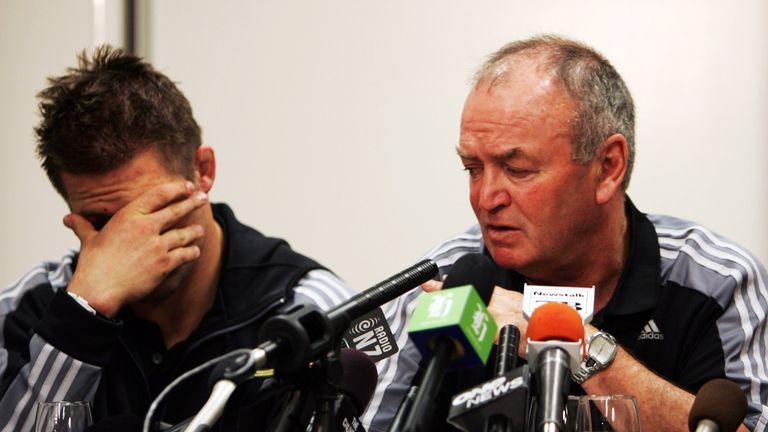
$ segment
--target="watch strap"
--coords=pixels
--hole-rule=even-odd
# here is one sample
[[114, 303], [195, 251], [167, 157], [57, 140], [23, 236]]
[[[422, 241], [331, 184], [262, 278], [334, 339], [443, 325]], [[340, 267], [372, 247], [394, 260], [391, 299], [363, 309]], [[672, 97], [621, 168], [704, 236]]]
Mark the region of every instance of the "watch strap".
[[[587, 350], [585, 358], [582, 361], [578, 370], [572, 372], [571, 376], [572, 380], [578, 384], [581, 384], [596, 373], [608, 367], [612, 363], [615, 358], [615, 350], [618, 350], [617, 342], [614, 337], [606, 332], [599, 331], [591, 336], [587, 345]], [[589, 349], [592, 342], [596, 337], [604, 337], [613, 343], [614, 352], [607, 364], [602, 364], [591, 357], [590, 354]]]
[[572, 380], [578, 384], [581, 384], [598, 371], [596, 368], [587, 365], [588, 358], [582, 361], [578, 370], [573, 372], [571, 376]]

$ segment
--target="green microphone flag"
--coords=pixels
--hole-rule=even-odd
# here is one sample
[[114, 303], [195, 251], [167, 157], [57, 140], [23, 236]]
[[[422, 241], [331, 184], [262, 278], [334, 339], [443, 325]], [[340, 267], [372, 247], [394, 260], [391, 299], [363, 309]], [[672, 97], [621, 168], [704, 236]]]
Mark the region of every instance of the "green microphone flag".
[[483, 301], [471, 285], [425, 293], [420, 296], [409, 324], [408, 331], [410, 337], [424, 358], [429, 358], [438, 337], [447, 337], [456, 345], [449, 367], [453, 368], [476, 367], [484, 365], [489, 357], [497, 331], [497, 325], [487, 310]]

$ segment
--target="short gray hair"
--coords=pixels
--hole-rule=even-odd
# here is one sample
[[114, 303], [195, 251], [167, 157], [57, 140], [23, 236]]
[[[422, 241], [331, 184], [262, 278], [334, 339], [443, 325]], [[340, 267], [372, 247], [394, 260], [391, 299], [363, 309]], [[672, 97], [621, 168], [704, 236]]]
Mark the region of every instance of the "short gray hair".
[[475, 84], [491, 76], [495, 80], [510, 72], [499, 69], [512, 59], [521, 56], [539, 57], [543, 59], [542, 65], [561, 81], [569, 95], [578, 103], [579, 107], [572, 124], [572, 144], [573, 160], [586, 164], [595, 157], [600, 144], [610, 136], [617, 133], [624, 136], [628, 144], [627, 170], [622, 186], [625, 191], [628, 187], [635, 155], [634, 106], [632, 97], [624, 81], [609, 61], [594, 49], [582, 43], [555, 35], [540, 35], [525, 40], [512, 42], [493, 53], [475, 74]]

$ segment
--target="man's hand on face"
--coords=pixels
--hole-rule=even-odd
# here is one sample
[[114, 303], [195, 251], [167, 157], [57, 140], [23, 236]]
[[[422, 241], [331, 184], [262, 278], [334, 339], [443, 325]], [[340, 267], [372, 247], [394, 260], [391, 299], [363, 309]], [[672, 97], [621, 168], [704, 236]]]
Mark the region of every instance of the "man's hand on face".
[[96, 230], [92, 224], [81, 215], [72, 213], [65, 216], [63, 223], [74, 232], [82, 243], [76, 270], [67, 290], [82, 297], [101, 314], [112, 318], [122, 306], [145, 298], [161, 283], [168, 274], [183, 264], [196, 259], [200, 256], [200, 249], [194, 242], [203, 236], [203, 227], [198, 224], [175, 227], [177, 223], [207, 202], [206, 193], [196, 190], [191, 182], [180, 181], [158, 185], [117, 211], [101, 230]]
[[[523, 294], [496, 286], [489, 303], [486, 308], [497, 324], [499, 330], [508, 324], [513, 324], [520, 330], [520, 338], [518, 354], [521, 358], [525, 358], [527, 342], [526, 336], [527, 332], [527, 321], [523, 315], [522, 311], [523, 299]], [[442, 289], [442, 282], [431, 280], [421, 285], [422, 289], [427, 292], [436, 291]], [[498, 341], [498, 332], [495, 339]]]

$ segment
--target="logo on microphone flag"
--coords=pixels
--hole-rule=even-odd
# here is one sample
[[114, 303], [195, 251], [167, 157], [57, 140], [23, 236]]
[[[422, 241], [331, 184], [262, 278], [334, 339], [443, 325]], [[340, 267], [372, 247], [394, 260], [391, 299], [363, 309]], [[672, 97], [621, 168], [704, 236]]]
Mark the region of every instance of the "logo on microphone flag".
[[379, 307], [351, 322], [350, 326], [342, 337], [342, 342], [345, 347], [355, 349], [368, 355], [372, 362], [377, 362], [396, 354], [399, 350], [394, 337], [383, 312]]
[[459, 361], [450, 366], [474, 367], [484, 365], [489, 357], [497, 331], [497, 325], [487, 310], [482, 300], [471, 285], [421, 294], [408, 326], [408, 333], [423, 356], [428, 358], [435, 337], [450, 337], [456, 345], [457, 349], [454, 359]]

